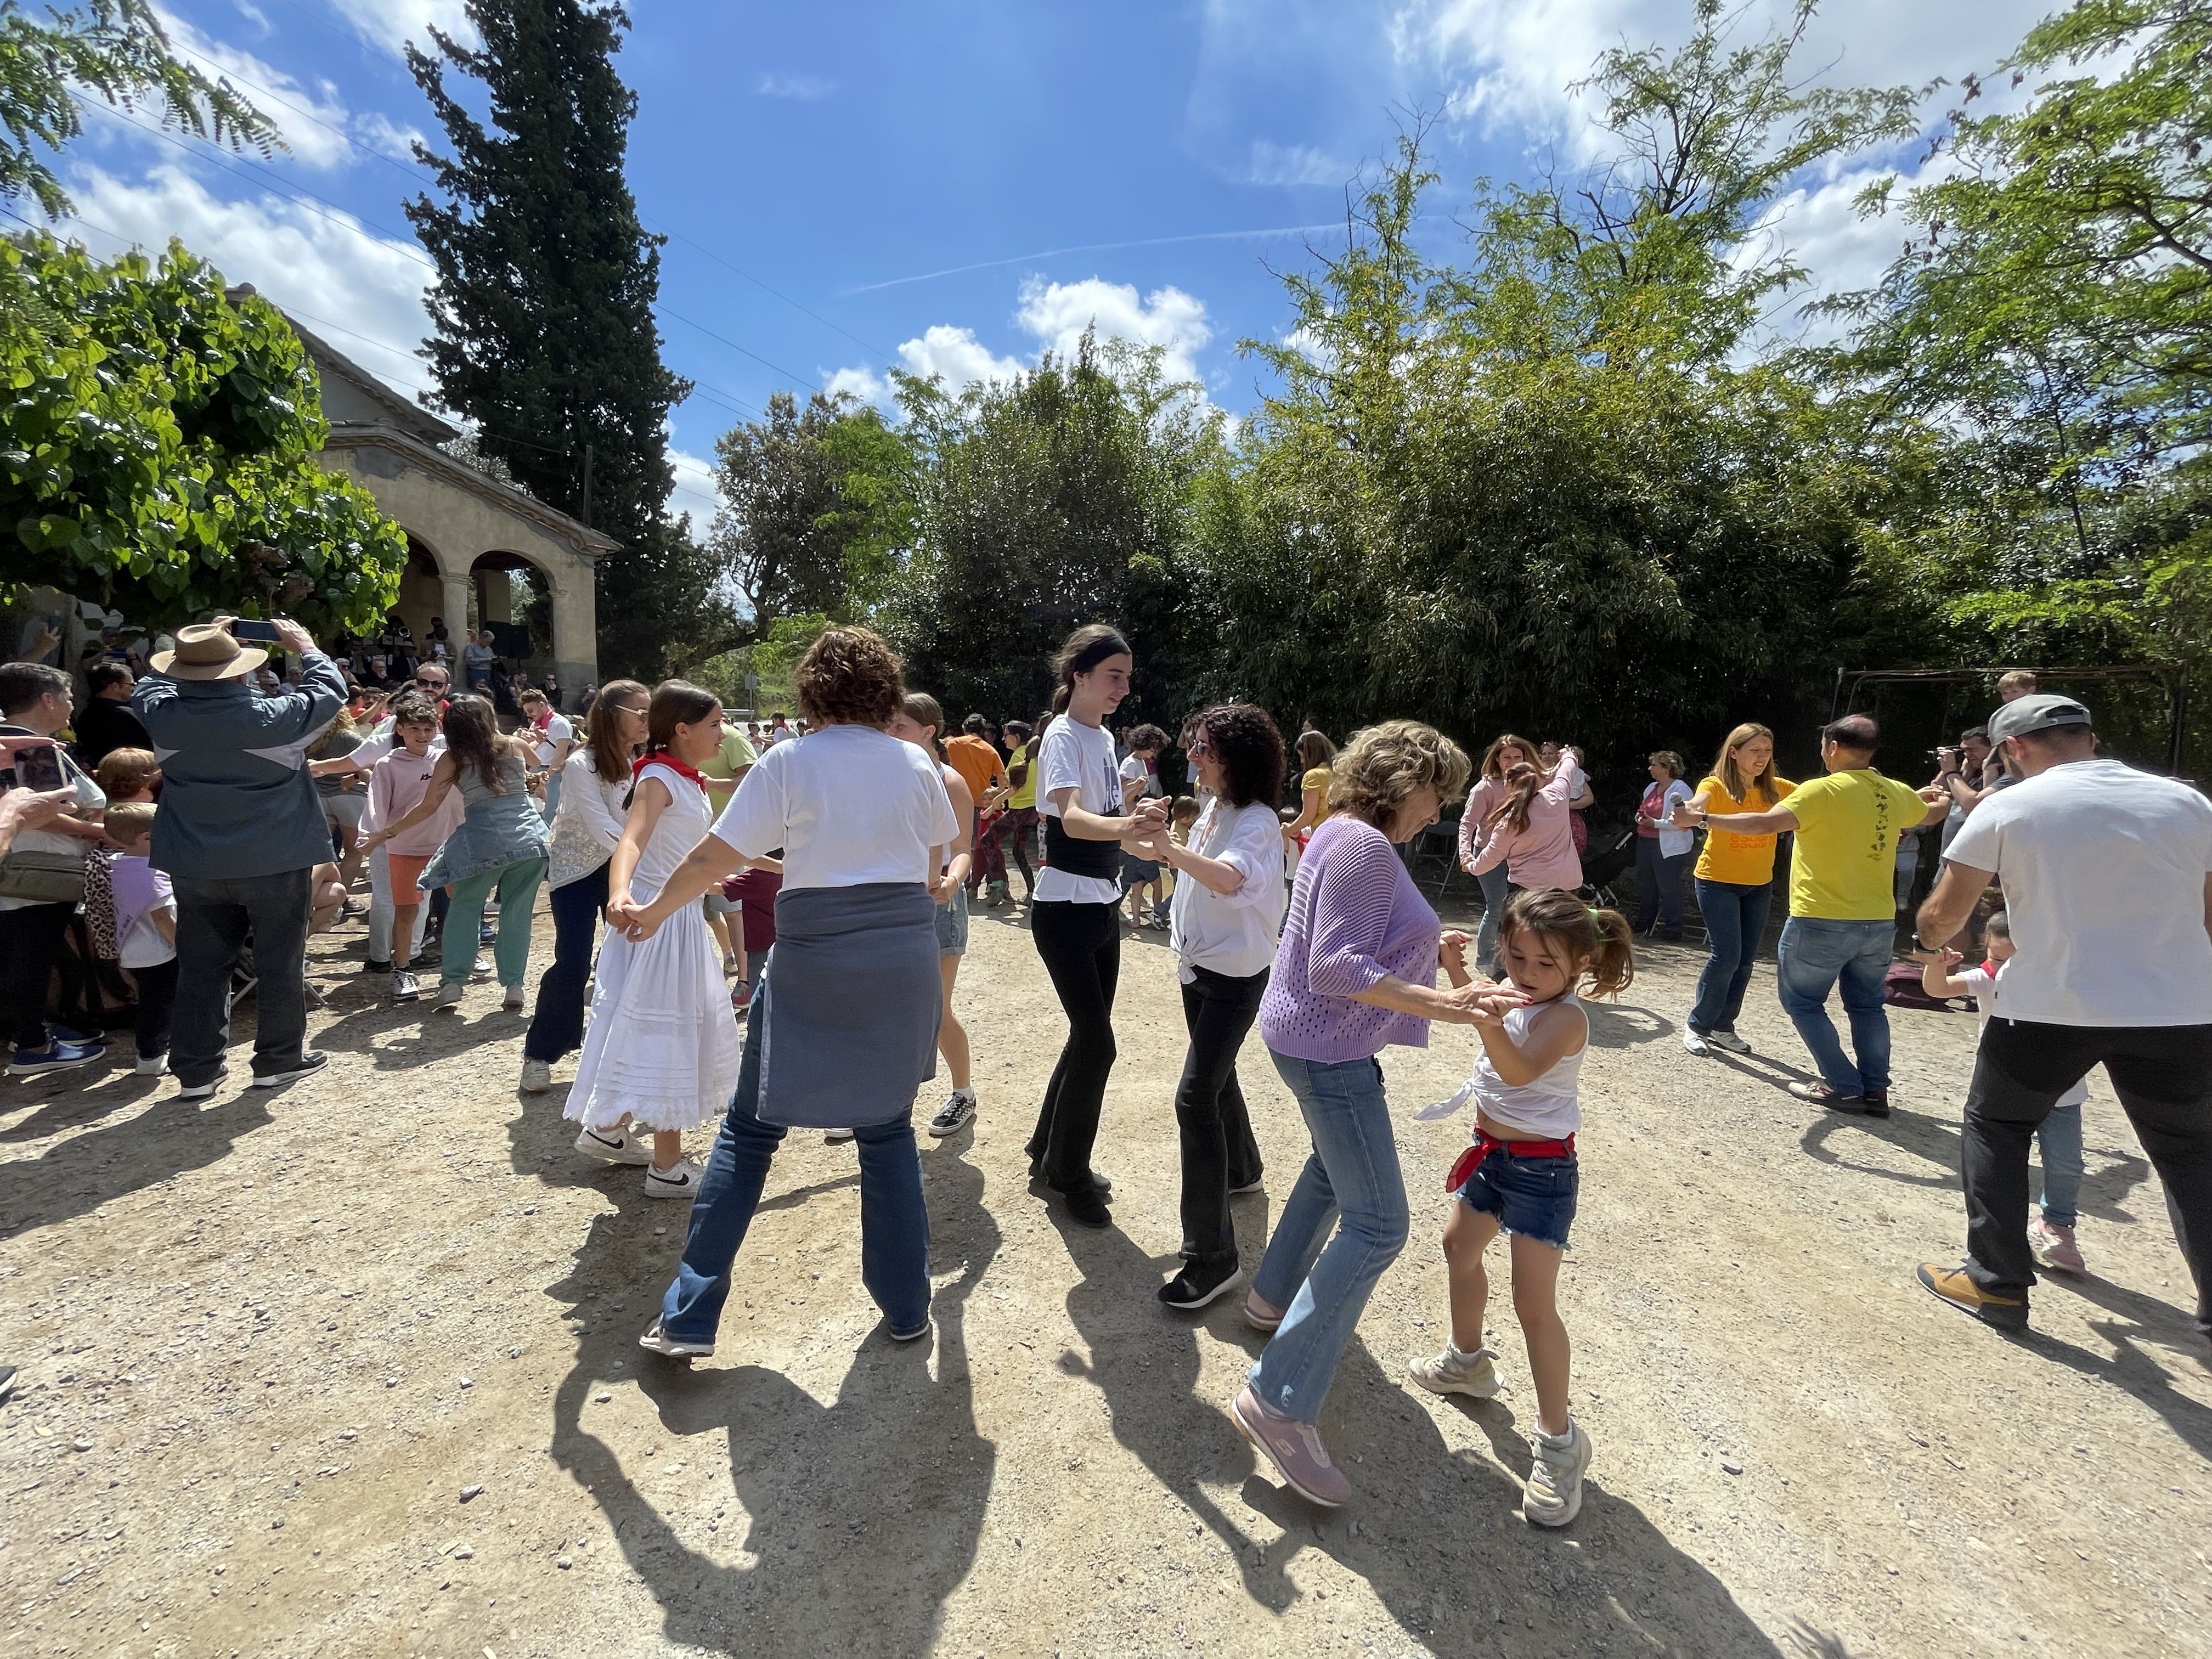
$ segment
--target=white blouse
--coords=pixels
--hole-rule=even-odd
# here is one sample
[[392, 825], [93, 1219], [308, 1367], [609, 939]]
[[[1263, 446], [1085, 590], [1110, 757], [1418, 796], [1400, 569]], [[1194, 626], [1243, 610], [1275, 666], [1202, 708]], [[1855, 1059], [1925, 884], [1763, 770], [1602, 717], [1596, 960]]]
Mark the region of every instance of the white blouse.
[[550, 838], [548, 886], [558, 888], [588, 875], [608, 862], [624, 830], [628, 817], [623, 803], [631, 790], [631, 779], [627, 773], [614, 781], [600, 780], [589, 748], [574, 750], [562, 768], [562, 784]]
[[1191, 830], [1187, 846], [1195, 854], [1233, 866], [1243, 874], [1243, 884], [1231, 894], [1217, 893], [1188, 872], [1178, 871], [1170, 904], [1170, 940], [1176, 952], [1180, 982], [1191, 983], [1197, 966], [1231, 977], [1248, 978], [1268, 968], [1273, 961], [1286, 905], [1285, 849], [1279, 817], [1264, 801], [1237, 807], [1215, 798], [1207, 801]]

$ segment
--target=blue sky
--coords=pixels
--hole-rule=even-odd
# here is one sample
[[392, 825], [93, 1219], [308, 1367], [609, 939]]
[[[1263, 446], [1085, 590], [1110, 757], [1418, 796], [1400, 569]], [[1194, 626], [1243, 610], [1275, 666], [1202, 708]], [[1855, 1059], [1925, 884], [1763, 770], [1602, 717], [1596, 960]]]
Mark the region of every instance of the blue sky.
[[[1566, 89], [1607, 44], [1682, 38], [1690, 0], [1187, 0], [1187, 3], [741, 3], [735, 0], [631, 0], [635, 25], [617, 65], [639, 97], [629, 175], [647, 225], [664, 233], [664, 354], [699, 390], [672, 418], [679, 511], [710, 514], [713, 441], [780, 388], [833, 387], [878, 397], [890, 364], [961, 381], [1025, 367], [1086, 326], [1157, 344], [1232, 414], [1251, 407], [1260, 372], [1235, 346], [1288, 326], [1279, 270], [1302, 266], [1342, 225], [1347, 184], [1392, 148], [1400, 110], [1446, 111], [1433, 150], [1444, 176], [1429, 229], [1442, 252], [1458, 234], [1448, 219], [1481, 174], [1509, 179], [1591, 153], [1587, 108]], [[64, 168], [80, 211], [70, 230], [100, 253], [179, 236], [398, 386], [421, 388], [425, 266], [399, 208], [421, 186], [405, 145], [432, 123], [398, 54], [428, 24], [466, 31], [461, 0], [167, 0], [175, 41], [279, 120], [291, 150], [263, 165], [98, 114]], [[1990, 66], [2038, 9], [1998, 0], [1859, 0], [1817, 23], [1806, 61], [1840, 81], [1923, 82]], [[1898, 240], [1894, 228], [1859, 222], [1849, 202], [1869, 175], [1917, 161], [1911, 152], [1804, 179], [1775, 227], [1830, 288], [1867, 281]], [[1750, 27], [1778, 14], [1772, 0], [1751, 0]]]

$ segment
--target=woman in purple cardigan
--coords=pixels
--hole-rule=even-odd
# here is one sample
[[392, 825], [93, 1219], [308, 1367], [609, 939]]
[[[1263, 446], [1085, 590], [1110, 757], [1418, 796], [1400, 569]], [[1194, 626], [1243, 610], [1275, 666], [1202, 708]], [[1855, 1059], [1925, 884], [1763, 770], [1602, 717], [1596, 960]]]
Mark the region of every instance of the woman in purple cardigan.
[[[1351, 1488], [1321, 1443], [1315, 1425], [1337, 1364], [1375, 1285], [1407, 1240], [1408, 1211], [1376, 1054], [1389, 1044], [1425, 1048], [1431, 1019], [1471, 1024], [1477, 1005], [1501, 1012], [1522, 1000], [1517, 993], [1471, 979], [1464, 969], [1465, 935], [1445, 937], [1395, 848], [1437, 820], [1442, 805], [1463, 793], [1472, 767], [1467, 755], [1429, 726], [1401, 720], [1364, 729], [1335, 757], [1327, 817], [1301, 860], [1259, 1023], [1274, 1065], [1297, 1101], [1314, 1146], [1269, 1243], [1244, 1307], [1248, 1323], [1273, 1335], [1231, 1407], [1239, 1427], [1301, 1495], [1327, 1506], [1344, 1503]], [[1435, 988], [1441, 945], [1452, 990]]]

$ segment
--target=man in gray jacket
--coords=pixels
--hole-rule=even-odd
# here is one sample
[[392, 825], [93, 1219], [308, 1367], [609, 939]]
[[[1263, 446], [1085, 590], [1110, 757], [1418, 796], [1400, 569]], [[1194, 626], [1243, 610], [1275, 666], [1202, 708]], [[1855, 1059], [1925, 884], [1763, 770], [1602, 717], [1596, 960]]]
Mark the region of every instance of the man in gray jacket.
[[340, 671], [295, 622], [276, 622], [280, 645], [302, 659], [301, 684], [264, 696], [252, 682], [269, 653], [238, 644], [224, 618], [179, 629], [175, 650], [156, 654], [131, 700], [161, 763], [164, 789], [152, 836], [151, 864], [171, 876], [177, 902], [178, 985], [170, 1060], [185, 1099], [211, 1097], [222, 1079], [228, 1033], [228, 989], [242, 945], [251, 935], [258, 1008], [252, 1087], [272, 1087], [319, 1070], [326, 1056], [305, 1048], [304, 949], [310, 922], [312, 867], [332, 858], [331, 838], [304, 754], [311, 740], [336, 717], [347, 695]]

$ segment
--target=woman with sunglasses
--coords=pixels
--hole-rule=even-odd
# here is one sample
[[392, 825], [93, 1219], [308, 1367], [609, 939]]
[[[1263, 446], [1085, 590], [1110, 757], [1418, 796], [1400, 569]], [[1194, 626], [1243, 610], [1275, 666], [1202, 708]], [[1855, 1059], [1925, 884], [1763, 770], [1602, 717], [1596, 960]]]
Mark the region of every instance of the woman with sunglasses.
[[624, 802], [632, 787], [632, 759], [647, 738], [649, 690], [637, 681], [621, 679], [601, 686], [583, 723], [583, 736], [562, 767], [562, 782], [551, 827], [548, 878], [556, 933], [555, 960], [541, 979], [532, 1020], [525, 1041], [520, 1087], [528, 1093], [543, 1093], [551, 1086], [550, 1066], [582, 1045], [586, 988], [598, 941], [599, 921], [609, 895], [609, 865], [628, 820]]

